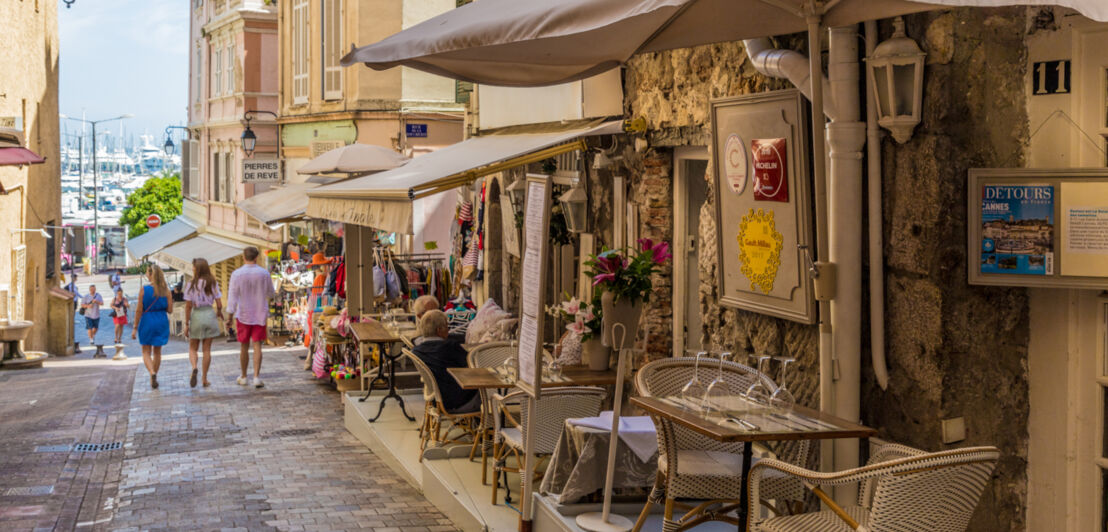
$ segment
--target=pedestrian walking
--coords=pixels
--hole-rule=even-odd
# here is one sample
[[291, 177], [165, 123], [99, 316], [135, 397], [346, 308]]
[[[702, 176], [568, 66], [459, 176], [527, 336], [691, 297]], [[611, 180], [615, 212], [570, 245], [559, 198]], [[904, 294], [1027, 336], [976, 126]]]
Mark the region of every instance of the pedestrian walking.
[[227, 322], [229, 328], [234, 323], [240, 345], [240, 360], [241, 374], [237, 381], [238, 385], [246, 385], [250, 343], [254, 344], [253, 359], [254, 363], [253, 384], [256, 389], [264, 386], [260, 376], [260, 370], [262, 359], [262, 345], [266, 338], [266, 321], [268, 314], [269, 300], [276, 294], [268, 271], [256, 264], [260, 252], [256, 247], [250, 246], [244, 249], [243, 256], [245, 264], [232, 273], [228, 289]]
[[91, 344], [95, 346], [95, 336], [98, 330], [100, 321], [100, 308], [104, 303], [102, 296], [96, 292], [96, 285], [90, 285], [88, 294], [81, 299], [81, 310], [85, 318], [86, 330]]
[[115, 332], [115, 344], [121, 343], [124, 327], [128, 322], [129, 303], [123, 292], [123, 288], [116, 288], [115, 292], [115, 296], [111, 303], [112, 314], [111, 316], [114, 324]]
[[137, 305], [135, 321], [132, 332], [132, 340], [138, 337], [142, 350], [144, 363], [150, 375], [152, 389], [158, 389], [157, 374], [160, 367], [162, 346], [167, 345], [169, 334], [169, 326], [168, 313], [172, 312], [173, 304], [163, 271], [158, 266], [150, 264], [147, 271], [148, 285], [144, 286]]
[[70, 283], [65, 286], [65, 290], [73, 294], [74, 298], [74, 305], [75, 309], [79, 307], [81, 299], [81, 295], [78, 288], [77, 283], [77, 274], [72, 273], [70, 277]]
[[113, 293], [117, 290], [122, 288], [122, 280], [120, 270], [116, 268], [109, 276], [109, 283]]
[[184, 291], [185, 311], [185, 334], [189, 341], [189, 359], [191, 366], [190, 387], [196, 387], [198, 368], [198, 350], [203, 349], [202, 379], [203, 387], [211, 386], [207, 376], [211, 362], [211, 346], [214, 338], [221, 334], [220, 325], [223, 315], [220, 289], [210, 270], [210, 266], [204, 258], [193, 259], [194, 278]]

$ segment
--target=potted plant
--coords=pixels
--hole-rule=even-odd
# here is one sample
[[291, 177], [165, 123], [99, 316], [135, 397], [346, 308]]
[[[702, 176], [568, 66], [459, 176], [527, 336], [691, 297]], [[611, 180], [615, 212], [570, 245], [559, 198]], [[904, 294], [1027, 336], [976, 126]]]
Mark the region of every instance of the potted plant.
[[568, 336], [562, 343], [562, 355], [571, 361], [575, 358], [572, 353], [579, 346], [581, 361], [587, 363], [591, 369], [606, 370], [608, 366], [609, 351], [600, 341], [598, 334], [600, 330], [602, 321], [597, 301], [589, 303], [581, 301], [575, 297], [567, 299], [557, 306], [547, 307], [547, 313], [553, 316], [560, 317], [569, 322], [566, 326]]
[[[602, 324], [601, 339], [604, 345], [618, 349], [626, 347], [634, 341], [643, 309], [643, 304], [647, 302], [652, 288], [652, 276], [671, 256], [668, 242], [655, 243], [649, 239], [639, 239], [637, 248], [607, 249], [591, 258], [586, 264], [590, 269], [587, 273], [593, 277], [594, 299], [599, 299], [601, 303]], [[612, 338], [612, 328], [617, 322], [623, 324], [627, 332], [620, 345], [615, 345], [617, 339]]]

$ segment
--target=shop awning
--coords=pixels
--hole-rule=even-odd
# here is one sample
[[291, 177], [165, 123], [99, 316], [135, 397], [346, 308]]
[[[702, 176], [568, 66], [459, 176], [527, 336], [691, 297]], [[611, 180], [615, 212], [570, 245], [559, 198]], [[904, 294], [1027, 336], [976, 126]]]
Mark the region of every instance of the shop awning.
[[247, 244], [206, 234], [203, 234], [194, 238], [177, 243], [154, 254], [153, 259], [166, 266], [188, 273], [192, 273], [192, 261], [196, 258], [203, 258], [207, 260], [210, 266], [241, 254]]
[[580, 137], [620, 133], [622, 126], [618, 120], [565, 130], [514, 134], [498, 134], [472, 138], [415, 158], [399, 168], [310, 190], [307, 216], [409, 234], [413, 233], [412, 201], [463, 185], [484, 176], [572, 151], [585, 149]]
[[896, 0], [480, 0], [446, 12], [377, 42], [352, 51], [341, 59], [344, 66], [361, 63], [378, 70], [405, 66], [465, 81], [504, 86], [542, 86], [581, 79], [607, 71], [627, 61], [634, 54], [808, 31], [808, 19], [819, 20], [824, 27], [834, 27], [928, 10], [962, 6], [1051, 5], [1070, 7], [1095, 20], [1108, 22], [1108, 2], [1101, 0], [928, 0], [919, 2]]
[[192, 222], [183, 216], [179, 216], [159, 227], [150, 230], [146, 233], [126, 242], [125, 247], [134, 258], [141, 258], [152, 254], [183, 239], [191, 236], [197, 232], [197, 226]]
[[46, 162], [45, 159], [27, 148], [17, 147], [0, 147], [0, 166], [39, 164]]
[[295, 220], [304, 215], [308, 205], [307, 191], [319, 187], [319, 183], [298, 183], [287, 185], [260, 193], [238, 203], [238, 208], [267, 225]]

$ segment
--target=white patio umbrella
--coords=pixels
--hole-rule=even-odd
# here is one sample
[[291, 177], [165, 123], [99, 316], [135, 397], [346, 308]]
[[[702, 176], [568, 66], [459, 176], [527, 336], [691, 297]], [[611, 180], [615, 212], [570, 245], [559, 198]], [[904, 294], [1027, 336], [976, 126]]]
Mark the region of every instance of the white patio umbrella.
[[405, 66], [466, 81], [503, 86], [543, 86], [586, 78], [622, 64], [635, 54], [799, 32], [823, 26], [833, 27], [945, 7], [968, 6], [1053, 5], [1073, 8], [1093, 20], [1108, 21], [1108, 0], [928, 0], [921, 2], [898, 0], [480, 0], [445, 13], [393, 35], [377, 43], [350, 51], [341, 61], [346, 66], [361, 62], [377, 70]]
[[339, 174], [347, 174], [351, 176], [365, 175], [370, 173], [393, 169], [403, 165], [409, 161], [407, 157], [393, 150], [380, 146], [355, 143], [326, 152], [305, 164], [297, 170], [298, 173], [308, 175]]

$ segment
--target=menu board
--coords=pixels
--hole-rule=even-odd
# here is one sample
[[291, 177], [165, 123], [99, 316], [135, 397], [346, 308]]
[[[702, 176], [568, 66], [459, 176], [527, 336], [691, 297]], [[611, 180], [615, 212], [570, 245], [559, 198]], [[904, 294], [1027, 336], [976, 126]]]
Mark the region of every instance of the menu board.
[[1018, 286], [1086, 288], [1108, 288], [1108, 169], [971, 169], [967, 180], [969, 284]]
[[523, 228], [524, 232], [524, 241], [522, 263], [522, 286], [529, 288], [522, 290], [521, 298], [520, 337], [518, 355], [519, 376], [516, 385], [537, 400], [541, 393], [542, 349], [543, 311], [545, 290], [548, 266], [548, 237], [549, 229], [551, 176], [528, 175]]

